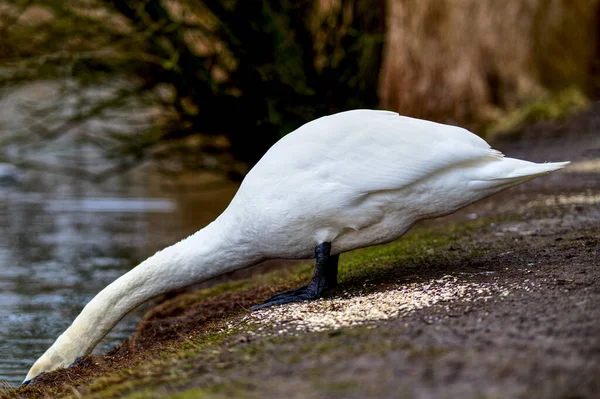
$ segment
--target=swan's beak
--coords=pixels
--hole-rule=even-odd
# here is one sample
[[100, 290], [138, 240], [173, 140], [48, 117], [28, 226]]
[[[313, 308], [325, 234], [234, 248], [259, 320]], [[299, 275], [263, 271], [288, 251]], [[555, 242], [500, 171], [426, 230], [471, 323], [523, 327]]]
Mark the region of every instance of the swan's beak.
[[32, 378], [27, 379], [27, 378], [21, 383], [20, 387], [25, 387], [35, 382], [40, 377], [45, 374], [45, 372], [41, 372], [41, 373]]

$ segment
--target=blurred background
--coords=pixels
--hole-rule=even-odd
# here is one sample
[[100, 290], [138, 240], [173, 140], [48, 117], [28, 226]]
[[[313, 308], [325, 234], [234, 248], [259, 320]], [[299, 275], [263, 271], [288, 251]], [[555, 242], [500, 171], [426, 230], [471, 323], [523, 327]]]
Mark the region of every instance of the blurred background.
[[[69, 324], [82, 307], [100, 289], [153, 252], [199, 229], [224, 209], [246, 172], [277, 139], [315, 117], [355, 108], [383, 108], [411, 116], [463, 126], [492, 141], [502, 136], [517, 140], [521, 127], [542, 120], [560, 121], [597, 100], [600, 95], [600, 0], [261, 0], [169, 0], [116, 1], [107, 0], [0, 0], [0, 353], [0, 378], [18, 384], [31, 364]], [[111, 333], [99, 350], [105, 350], [130, 334], [137, 319], [132, 316]]]

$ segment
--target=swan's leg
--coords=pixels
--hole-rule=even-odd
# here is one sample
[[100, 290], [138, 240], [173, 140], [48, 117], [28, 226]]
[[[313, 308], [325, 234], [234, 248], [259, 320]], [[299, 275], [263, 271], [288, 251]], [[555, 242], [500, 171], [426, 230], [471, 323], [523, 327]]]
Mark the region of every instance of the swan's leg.
[[320, 298], [325, 290], [334, 288], [337, 284], [338, 265], [339, 255], [330, 256], [331, 243], [325, 242], [316, 247], [315, 252], [316, 263], [314, 273], [312, 278], [308, 285], [273, 296], [269, 298], [262, 304], [251, 307], [255, 310], [286, 303], [312, 300]]
[[[331, 289], [337, 286], [337, 270], [339, 255], [331, 256], [326, 260], [324, 265], [321, 270], [323, 271], [322, 274], [325, 280], [324, 288], [321, 292]], [[319, 279], [315, 279], [314, 275], [310, 283], [308, 285], [271, 296], [267, 301], [271, 301], [289, 296], [293, 294], [297, 295], [305, 293], [310, 289], [310, 285], [313, 284], [313, 288], [319, 288]], [[315, 276], [317, 271], [317, 265], [315, 269]]]

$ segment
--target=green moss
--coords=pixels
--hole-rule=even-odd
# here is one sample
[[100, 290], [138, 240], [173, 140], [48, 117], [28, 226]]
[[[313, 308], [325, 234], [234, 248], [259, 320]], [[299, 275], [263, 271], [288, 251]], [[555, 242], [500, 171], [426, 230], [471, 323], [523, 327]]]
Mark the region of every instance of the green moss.
[[[478, 234], [488, 229], [490, 224], [516, 220], [514, 216], [498, 216], [498, 217], [472, 221], [460, 224], [450, 224], [440, 228], [428, 226], [423, 226], [408, 234], [399, 240], [387, 245], [356, 250], [347, 254], [343, 254], [339, 276], [342, 287], [346, 290], [360, 286], [364, 286], [365, 282], [378, 282], [393, 281], [396, 274], [405, 273], [406, 269], [431, 265], [433, 266], [449, 262], [465, 255], [463, 251], [447, 251], [451, 246], [462, 247], [458, 243], [462, 237]], [[485, 248], [477, 247], [469, 248], [463, 248], [474, 258], [483, 256], [489, 251]]]
[[498, 136], [507, 135], [516, 135], [521, 131], [523, 127], [540, 121], [549, 121], [563, 119], [588, 106], [591, 103], [584, 93], [579, 89], [573, 87], [561, 91], [556, 94], [534, 99], [526, 103], [519, 108], [490, 124], [485, 131], [485, 137], [492, 139]]

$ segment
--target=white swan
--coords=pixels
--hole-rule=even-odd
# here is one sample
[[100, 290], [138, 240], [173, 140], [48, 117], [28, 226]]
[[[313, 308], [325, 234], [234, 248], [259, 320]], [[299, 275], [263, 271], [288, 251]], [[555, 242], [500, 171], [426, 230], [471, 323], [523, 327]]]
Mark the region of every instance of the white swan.
[[72, 324], [34, 364], [25, 379], [25, 383], [44, 372], [68, 366], [91, 351], [116, 323], [135, 307], [158, 295], [272, 258], [306, 259], [316, 257], [315, 273], [309, 285], [271, 298], [259, 307], [318, 298], [324, 290], [336, 285], [338, 254], [358, 248], [389, 242], [401, 236], [417, 221], [448, 214], [494, 193], [564, 167], [568, 162], [539, 164], [508, 158], [490, 147], [484, 140], [464, 129], [406, 117], [387, 111], [355, 110], [324, 117], [306, 124], [283, 138], [272, 147], [248, 174], [229, 206], [216, 220], [202, 230], [149, 258], [108, 286], [89, 302]]

